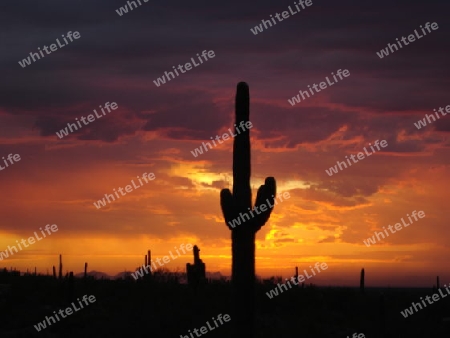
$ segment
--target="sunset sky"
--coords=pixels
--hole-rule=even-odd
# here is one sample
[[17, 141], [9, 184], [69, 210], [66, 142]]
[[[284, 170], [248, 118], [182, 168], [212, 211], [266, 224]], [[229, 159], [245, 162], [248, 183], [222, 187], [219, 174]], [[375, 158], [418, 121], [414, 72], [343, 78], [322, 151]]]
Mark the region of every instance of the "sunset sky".
[[[366, 286], [432, 286], [438, 274], [442, 284], [450, 282], [450, 225], [447, 213], [449, 197], [450, 114], [418, 130], [413, 124], [436, 109], [450, 105], [450, 38], [448, 1], [313, 1], [311, 6], [256, 35], [249, 30], [295, 3], [287, 0], [273, 1], [150, 1], [120, 17], [115, 10], [127, 4], [125, 0], [59, 1], [27, 1], [2, 3], [0, 45], [0, 158], [19, 153], [21, 160], [0, 171], [0, 252], [48, 224], [57, 224], [59, 231], [0, 262], [0, 268], [35, 269], [44, 274], [58, 264], [58, 255], [63, 254], [64, 271], [81, 272], [87, 260], [90, 269], [113, 275], [142, 265], [148, 248], [154, 258], [165, 256], [183, 243], [197, 244], [208, 271], [231, 275], [231, 238], [220, 209], [219, 190], [232, 187], [232, 139], [196, 158], [190, 152], [233, 126], [236, 84], [242, 80], [250, 84], [250, 104], [253, 198], [267, 175], [276, 177], [278, 193], [289, 192], [291, 198], [277, 205], [267, 223], [257, 234], [256, 273], [263, 277], [278, 275], [291, 278], [297, 265], [301, 271], [318, 262], [325, 262], [330, 267], [309, 281], [321, 285], [358, 285], [360, 268], [366, 268]], [[362, 242], [384, 227], [395, 224], [413, 210], [425, 212], [426, 217], [368, 248]], [[116, 102], [119, 108], [60, 140], [55, 133], [107, 102]], [[350, 76], [292, 107], [287, 100], [338, 70], [349, 69]], [[387, 147], [330, 177], [325, 170], [377, 140], [387, 140]], [[437, 22], [439, 28], [380, 60], [376, 53], [428, 22]], [[152, 82], [175, 66], [186, 63], [203, 51], [214, 50], [215, 57], [158, 87]], [[23, 68], [18, 62], [70, 31], [78, 31], [82, 37]], [[154, 173], [157, 178], [100, 209], [92, 204], [145, 173]], [[173, 271], [185, 271], [185, 264], [194, 260], [191, 252], [164, 266]]]

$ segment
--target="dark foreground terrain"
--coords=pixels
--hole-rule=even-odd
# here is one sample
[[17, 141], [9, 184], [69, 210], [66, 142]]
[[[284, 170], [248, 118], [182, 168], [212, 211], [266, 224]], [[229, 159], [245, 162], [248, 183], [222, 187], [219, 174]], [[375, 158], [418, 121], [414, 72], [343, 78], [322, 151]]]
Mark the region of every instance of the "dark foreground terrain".
[[[100, 280], [76, 278], [71, 282], [67, 277], [60, 281], [50, 276], [14, 276], [0, 271], [0, 337], [160, 337], [190, 337], [188, 330], [199, 329], [209, 321], [213, 327], [212, 316], [231, 314], [231, 320], [210, 332], [192, 337], [231, 337], [232, 316], [231, 311], [231, 285], [226, 282], [213, 282], [200, 286], [196, 291], [187, 285], [178, 283], [175, 276], [161, 276], [152, 280]], [[257, 310], [256, 323], [257, 337], [350, 337], [355, 333], [362, 333], [367, 337], [450, 337], [450, 322], [445, 319], [450, 317], [450, 297], [439, 300], [405, 319], [399, 312], [412, 305], [412, 301], [418, 302], [421, 296], [432, 295], [433, 289], [376, 289], [366, 288], [365, 295], [361, 294], [359, 289], [345, 288], [310, 287], [290, 289], [269, 300], [266, 294], [275, 285], [258, 284], [256, 291]], [[33, 326], [60, 309], [64, 309], [83, 295], [94, 295], [97, 301], [39, 332]]]

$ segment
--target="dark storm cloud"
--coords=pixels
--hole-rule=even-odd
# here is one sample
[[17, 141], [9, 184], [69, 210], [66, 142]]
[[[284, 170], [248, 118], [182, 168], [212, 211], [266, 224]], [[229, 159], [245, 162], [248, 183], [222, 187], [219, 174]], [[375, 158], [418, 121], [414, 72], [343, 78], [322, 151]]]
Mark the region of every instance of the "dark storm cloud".
[[[370, 3], [350, 1], [314, 1], [312, 6], [255, 36], [249, 30], [268, 17], [293, 5], [293, 1], [224, 2], [196, 1], [148, 2], [121, 17], [114, 11], [127, 1], [92, 1], [84, 5], [77, 1], [6, 2], [0, 14], [0, 20], [7, 30], [0, 37], [4, 51], [0, 59], [0, 108], [11, 114], [28, 114], [36, 117], [35, 125], [43, 136], [51, 135], [91, 106], [95, 107], [108, 101], [114, 101], [127, 110], [126, 118], [122, 114], [114, 121], [98, 122], [76, 134], [79, 139], [113, 141], [124, 135], [133, 135], [137, 130], [160, 131], [167, 137], [175, 139], [207, 139], [229, 122], [228, 110], [220, 109], [214, 101], [217, 94], [209, 89], [232, 91], [237, 77], [258, 81], [270, 90], [267, 100], [286, 101], [307, 85], [319, 82], [332, 71], [348, 68], [351, 73], [350, 77], [323, 92], [322, 98], [342, 105], [371, 109], [386, 116], [389, 134], [394, 135], [407, 124], [389, 122], [398, 119], [387, 112], [431, 109], [430, 102], [442, 103], [449, 88], [449, 70], [446, 66], [450, 50], [449, 29], [444, 25], [449, 5], [442, 1], [422, 2], [403, 1]], [[258, 115], [254, 117], [263, 138], [286, 134], [286, 147], [293, 147], [304, 142], [316, 142], [325, 139], [345, 125], [352, 136], [368, 133], [361, 125], [362, 118], [356, 114], [339, 109], [320, 109], [293, 107], [257, 103]], [[380, 60], [375, 53], [402, 35], [409, 34], [427, 21], [439, 23], [439, 30]], [[174, 65], [183, 64], [204, 49], [216, 51], [216, 58], [158, 87], [152, 82]], [[17, 63], [39, 47], [50, 44], [69, 31], [80, 31], [81, 38], [24, 68]], [[400, 143], [393, 141], [391, 151], [419, 151], [422, 147], [416, 142]], [[443, 131], [447, 129], [441, 121], [436, 128]], [[263, 94], [256, 92], [255, 98]]]

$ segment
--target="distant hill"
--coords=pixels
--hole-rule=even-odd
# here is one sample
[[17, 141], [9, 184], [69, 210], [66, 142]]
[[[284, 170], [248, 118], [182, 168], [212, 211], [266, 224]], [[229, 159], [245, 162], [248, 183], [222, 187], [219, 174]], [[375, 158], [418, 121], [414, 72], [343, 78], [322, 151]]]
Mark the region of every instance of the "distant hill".
[[229, 280], [232, 278], [228, 276], [224, 276], [219, 272], [206, 272], [206, 278], [215, 280], [226, 279], [224, 280]]
[[[96, 279], [101, 279], [102, 277], [105, 279], [113, 279], [111, 276], [105, 273], [99, 271], [95, 271], [95, 270], [87, 273], [88, 276], [92, 276]], [[84, 272], [81, 272], [75, 275], [74, 276], [78, 278], [83, 278], [84, 276]]]

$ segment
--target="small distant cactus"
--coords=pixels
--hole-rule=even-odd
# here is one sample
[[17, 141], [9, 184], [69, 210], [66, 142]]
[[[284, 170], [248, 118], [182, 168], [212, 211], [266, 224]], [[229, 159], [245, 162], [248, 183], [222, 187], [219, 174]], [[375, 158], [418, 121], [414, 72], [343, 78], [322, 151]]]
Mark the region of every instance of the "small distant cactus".
[[68, 302], [72, 302], [74, 299], [74, 276], [72, 271], [71, 271], [68, 276], [67, 291], [67, 300]]
[[365, 273], [364, 268], [362, 268], [360, 278], [360, 290], [363, 295], [365, 291], [364, 279], [365, 277]]
[[84, 279], [87, 279], [87, 274], [88, 264], [89, 263], [85, 262], [84, 269]]
[[[147, 255], [147, 265], [151, 267], [152, 267], [151, 254], [151, 250], [148, 250]], [[151, 279], [152, 273], [152, 268], [151, 268], [149, 269], [148, 270], [148, 275], [147, 275], [143, 278], [146, 278]]]
[[205, 264], [200, 258], [199, 252], [200, 250], [197, 245], [194, 245], [193, 249], [194, 255], [194, 264], [187, 263], [186, 266], [188, 284], [194, 287], [195, 288], [206, 280], [206, 271]]
[[62, 272], [63, 267], [62, 262], [62, 256], [60, 253], [59, 257], [60, 261], [59, 268], [59, 280], [62, 280], [63, 277]]

